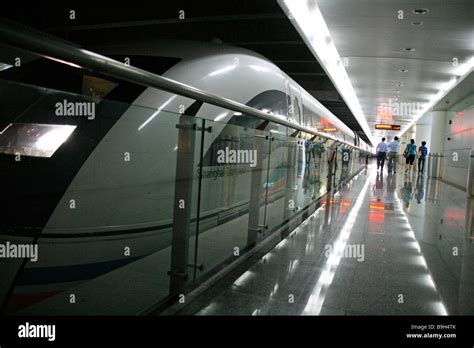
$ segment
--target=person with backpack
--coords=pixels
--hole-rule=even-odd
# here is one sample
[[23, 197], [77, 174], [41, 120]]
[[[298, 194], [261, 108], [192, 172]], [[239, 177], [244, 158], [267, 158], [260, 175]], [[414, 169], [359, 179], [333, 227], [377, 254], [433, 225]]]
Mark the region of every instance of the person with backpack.
[[419, 149], [418, 168], [418, 173], [421, 174], [419, 173], [423, 174], [424, 172], [425, 163], [427, 154], [428, 153], [428, 149], [426, 146], [426, 141], [422, 141], [422, 145]]
[[415, 160], [416, 154], [416, 147], [414, 139], [411, 139], [409, 145], [408, 143], [404, 153], [404, 157], [406, 158], [406, 168], [405, 173], [411, 172]]

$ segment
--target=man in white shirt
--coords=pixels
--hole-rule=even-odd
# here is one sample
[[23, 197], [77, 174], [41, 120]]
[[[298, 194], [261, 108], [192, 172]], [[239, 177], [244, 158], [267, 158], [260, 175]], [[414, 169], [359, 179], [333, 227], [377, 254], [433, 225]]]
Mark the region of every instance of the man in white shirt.
[[388, 150], [387, 145], [385, 142], [385, 138], [383, 137], [381, 142], [377, 145], [376, 151], [377, 155], [377, 170], [379, 170], [379, 167], [383, 172], [383, 168], [385, 161], [385, 160], [387, 153]]
[[388, 168], [389, 174], [393, 169], [393, 173], [395, 174], [398, 160], [398, 154], [400, 149], [400, 145], [399, 138], [395, 136], [393, 141], [388, 144]]

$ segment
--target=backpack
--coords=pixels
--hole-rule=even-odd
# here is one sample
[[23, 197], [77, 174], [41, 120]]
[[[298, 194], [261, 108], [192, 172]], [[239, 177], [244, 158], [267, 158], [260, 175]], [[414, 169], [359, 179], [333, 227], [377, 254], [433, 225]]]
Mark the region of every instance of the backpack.
[[409, 153], [409, 151], [408, 146], [407, 146], [404, 151], [403, 155], [406, 159], [408, 157]]

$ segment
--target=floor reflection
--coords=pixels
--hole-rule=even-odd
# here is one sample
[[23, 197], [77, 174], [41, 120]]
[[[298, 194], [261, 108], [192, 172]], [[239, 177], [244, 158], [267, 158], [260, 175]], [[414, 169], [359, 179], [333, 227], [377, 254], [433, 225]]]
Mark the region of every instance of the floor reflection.
[[474, 314], [474, 268], [471, 223], [474, 206], [465, 193], [438, 180], [429, 179], [424, 175], [389, 174], [377, 172], [372, 165], [343, 186], [337, 194], [327, 196], [322, 207], [272, 250], [249, 268], [219, 282], [210, 293], [197, 299], [190, 310], [183, 314], [218, 315], [419, 315]]

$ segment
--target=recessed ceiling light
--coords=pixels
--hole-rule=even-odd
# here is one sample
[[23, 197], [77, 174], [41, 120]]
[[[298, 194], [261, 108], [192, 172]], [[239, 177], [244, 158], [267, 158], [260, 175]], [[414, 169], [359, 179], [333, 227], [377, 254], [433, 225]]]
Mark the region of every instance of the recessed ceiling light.
[[421, 21], [415, 21], [411, 22], [411, 25], [415, 26], [419, 26], [423, 25], [423, 22]]
[[408, 69], [402, 68], [398, 69], [399, 72], [408, 72]]
[[411, 47], [405, 47], [404, 50], [407, 51], [412, 52], [416, 51], [416, 49]]
[[412, 11], [412, 12], [418, 15], [423, 14], [425, 14], [429, 12], [430, 10], [426, 8], [418, 8], [413, 10]]

